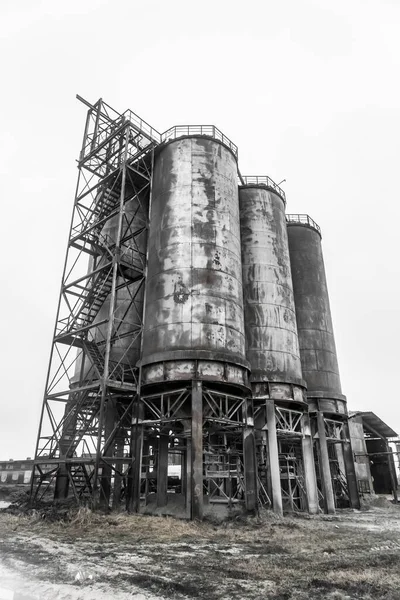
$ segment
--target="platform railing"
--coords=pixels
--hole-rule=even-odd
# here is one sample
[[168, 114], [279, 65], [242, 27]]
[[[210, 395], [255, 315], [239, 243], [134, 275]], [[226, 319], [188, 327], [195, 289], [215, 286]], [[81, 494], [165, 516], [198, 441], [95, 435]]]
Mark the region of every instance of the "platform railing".
[[158, 144], [162, 141], [162, 135], [154, 128], [144, 120], [132, 111], [128, 109], [122, 114], [129, 121], [148, 138], [152, 141]]
[[243, 180], [245, 185], [264, 185], [271, 188], [276, 190], [277, 192], [284, 200], [286, 203], [286, 198], [285, 193], [281, 187], [273, 181], [270, 177], [266, 176], [243, 176]]
[[309, 215], [305, 214], [286, 214], [286, 221], [289, 223], [298, 223], [308, 225], [313, 228], [316, 229], [321, 235], [321, 230], [319, 226], [317, 224]]
[[205, 136], [213, 138], [220, 141], [232, 151], [237, 159], [238, 153], [238, 147], [214, 125], [178, 125], [172, 127], [163, 133], [161, 135], [161, 141], [163, 142], [185, 136]]

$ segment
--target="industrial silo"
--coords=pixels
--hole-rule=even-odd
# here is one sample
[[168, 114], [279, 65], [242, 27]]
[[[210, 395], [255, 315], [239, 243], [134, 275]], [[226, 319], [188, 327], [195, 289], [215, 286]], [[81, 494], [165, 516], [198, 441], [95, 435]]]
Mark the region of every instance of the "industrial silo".
[[[156, 439], [145, 441], [144, 457], [156, 453], [157, 506], [166, 506], [168, 502], [167, 455], [180, 451], [182, 476], [180, 485], [187, 512], [193, 516], [201, 516], [204, 502], [234, 502], [243, 498], [249, 508], [255, 508], [255, 483], [246, 485], [246, 499], [241, 497], [242, 481], [245, 477], [243, 462], [254, 464], [254, 457], [243, 456], [243, 424], [247, 422], [245, 400], [248, 383], [248, 363], [245, 353], [245, 347], [236, 147], [213, 127], [208, 134], [201, 128], [201, 135], [190, 135], [194, 128], [173, 128], [155, 152], [150, 219], [147, 279], [146, 284], [141, 383], [145, 414], [144, 422], [156, 432]], [[255, 466], [246, 470], [255, 478]]]
[[317, 224], [307, 215], [287, 215], [287, 225], [291, 266], [303, 376], [307, 384], [307, 396], [310, 412], [313, 416], [315, 435], [318, 440], [318, 450], [319, 470], [326, 511], [331, 512], [347, 497], [353, 507], [359, 506], [358, 494], [348, 428], [346, 398], [342, 393], [324, 264], [321, 243], [321, 232]]
[[302, 376], [291, 275], [285, 215], [285, 194], [269, 177], [247, 177], [239, 190], [245, 319], [247, 354], [251, 369], [251, 387], [257, 416], [256, 423], [259, 471], [261, 479], [268, 488], [272, 496], [274, 510], [282, 513], [282, 508], [318, 511], [317, 493], [304, 383]]

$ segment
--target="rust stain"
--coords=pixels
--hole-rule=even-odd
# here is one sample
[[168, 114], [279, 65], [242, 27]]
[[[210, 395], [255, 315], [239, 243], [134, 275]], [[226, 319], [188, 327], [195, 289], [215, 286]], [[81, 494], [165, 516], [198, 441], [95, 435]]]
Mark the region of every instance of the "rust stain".
[[179, 280], [176, 284], [175, 282], [174, 291], [174, 301], [177, 303], [181, 303], [181, 304], [185, 303], [188, 299], [190, 295], [190, 292], [186, 286]]

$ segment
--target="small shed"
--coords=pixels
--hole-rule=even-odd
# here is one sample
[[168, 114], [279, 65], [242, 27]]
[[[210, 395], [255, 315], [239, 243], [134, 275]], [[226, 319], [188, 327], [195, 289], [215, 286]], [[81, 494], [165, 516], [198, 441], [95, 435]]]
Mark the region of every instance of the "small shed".
[[349, 413], [349, 427], [351, 440], [355, 461], [355, 467], [359, 490], [361, 494], [371, 493], [382, 494], [392, 494], [397, 502], [397, 488], [398, 484], [392, 450], [389, 445], [389, 439], [399, 437], [394, 430], [371, 411], [357, 411]]

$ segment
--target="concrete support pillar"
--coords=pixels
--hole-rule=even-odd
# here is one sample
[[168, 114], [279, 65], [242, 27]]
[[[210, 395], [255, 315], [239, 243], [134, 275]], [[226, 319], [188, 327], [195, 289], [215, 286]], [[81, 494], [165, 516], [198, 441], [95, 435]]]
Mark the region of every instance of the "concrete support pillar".
[[303, 463], [307, 494], [308, 510], [310, 514], [318, 514], [319, 510], [318, 492], [315, 468], [315, 464], [313, 450], [313, 446], [309, 414], [307, 412], [303, 415], [301, 424], [303, 437], [302, 440], [302, 445]]
[[277, 437], [276, 426], [275, 405], [273, 400], [266, 400], [266, 416], [268, 431], [268, 449], [270, 470], [272, 489], [272, 503], [274, 512], [281, 515], [283, 514], [282, 499], [281, 484], [279, 464], [279, 458]]
[[245, 506], [248, 511], [255, 511], [258, 505], [257, 490], [257, 475], [256, 452], [253, 407], [253, 400], [249, 398], [244, 401], [244, 407], [243, 407], [245, 426], [243, 432], [243, 455], [245, 482]]
[[131, 463], [129, 471], [127, 490], [127, 512], [140, 512], [140, 495], [141, 477], [142, 465], [143, 443], [144, 435], [142, 421], [143, 421], [144, 411], [143, 403], [139, 400], [135, 407], [133, 415], [132, 435], [131, 444]]
[[167, 506], [168, 470], [168, 448], [169, 438], [168, 431], [160, 434], [158, 445], [157, 474], [157, 507]]
[[[59, 465], [56, 477], [56, 481], [54, 493], [54, 499], [57, 500], [65, 499], [68, 497], [69, 487], [69, 482], [68, 471], [65, 462]], [[62, 442], [60, 442], [60, 450], [62, 450]]]
[[344, 463], [350, 503], [351, 508], [360, 509], [360, 500], [354, 461], [354, 457], [351, 444], [349, 426], [347, 420], [343, 426], [343, 431], [342, 436], [344, 440], [342, 446]]
[[203, 441], [202, 437], [203, 431], [203, 413], [202, 382], [193, 380], [192, 384], [191, 439], [191, 493], [192, 497], [191, 506], [191, 519], [203, 519]]
[[332, 482], [329, 459], [328, 449], [325, 428], [324, 416], [321, 411], [317, 411], [317, 422], [319, 442], [321, 476], [323, 488], [325, 513], [334, 514], [335, 512], [335, 503]]

